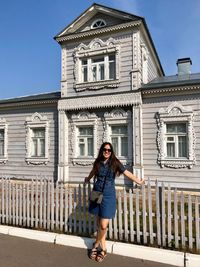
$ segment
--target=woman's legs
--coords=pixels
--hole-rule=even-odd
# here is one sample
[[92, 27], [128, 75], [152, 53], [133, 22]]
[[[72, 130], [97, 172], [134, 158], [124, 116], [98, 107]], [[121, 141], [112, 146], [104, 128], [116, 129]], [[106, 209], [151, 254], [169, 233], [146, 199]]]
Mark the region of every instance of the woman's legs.
[[97, 245], [101, 244], [101, 246], [102, 250], [106, 250], [106, 238], [107, 228], [109, 223], [109, 219], [105, 219], [103, 218], [97, 217], [97, 225], [98, 229], [97, 236], [95, 244]]

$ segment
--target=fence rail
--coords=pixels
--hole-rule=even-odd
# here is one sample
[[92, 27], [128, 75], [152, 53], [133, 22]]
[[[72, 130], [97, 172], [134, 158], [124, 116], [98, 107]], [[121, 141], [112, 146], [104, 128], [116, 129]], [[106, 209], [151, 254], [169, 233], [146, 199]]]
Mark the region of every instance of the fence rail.
[[[148, 180], [147, 185], [129, 191], [123, 190], [117, 190], [117, 207], [115, 219], [109, 221], [108, 238], [114, 240], [118, 240], [132, 243], [178, 249], [200, 253], [200, 195], [182, 192], [177, 189], [171, 189], [169, 185], [166, 188], [164, 184], [160, 186], [156, 183], [152, 186]], [[21, 183], [2, 178], [0, 181], [0, 223], [15, 226], [54, 231], [86, 236], [92, 236], [96, 230], [96, 224], [93, 216], [88, 213], [88, 197], [90, 190], [90, 186], [79, 185], [76, 187], [70, 188], [63, 184], [55, 183], [45, 179], [37, 179], [31, 182]]]

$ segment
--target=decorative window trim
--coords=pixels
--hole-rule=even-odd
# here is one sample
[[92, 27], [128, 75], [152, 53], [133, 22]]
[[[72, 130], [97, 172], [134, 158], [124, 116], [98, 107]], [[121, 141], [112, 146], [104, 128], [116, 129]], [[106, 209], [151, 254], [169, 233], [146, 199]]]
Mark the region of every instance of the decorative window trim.
[[[163, 169], [164, 165], [166, 167], [178, 169], [179, 168], [187, 168], [185, 167], [191, 168], [196, 163], [195, 154], [195, 141], [196, 141], [194, 128], [193, 125], [194, 116], [193, 112], [191, 108], [184, 108], [180, 103], [174, 102], [167, 109], [161, 108], [159, 111], [156, 118], [157, 120], [158, 130], [157, 135], [158, 157], [158, 163]], [[166, 130], [166, 123], [170, 123], [173, 122], [185, 122], [187, 123], [188, 131], [187, 130], [188, 138], [188, 159], [170, 159], [166, 158], [165, 138]]]
[[[82, 43], [74, 50], [74, 64], [75, 62], [74, 69], [74, 87], [77, 91], [92, 90], [96, 90], [104, 88], [116, 88], [119, 86], [120, 80], [120, 65], [120, 49], [119, 42], [112, 38], [110, 38], [105, 42], [98, 38], [93, 39], [88, 45], [86, 45]], [[94, 81], [88, 82], [79, 82], [81, 81], [80, 77], [81, 61], [82, 58], [86, 58], [104, 55], [112, 53], [113, 53], [115, 54], [116, 66], [116, 76], [114, 80], [103, 80], [96, 82], [98, 81], [92, 82]]]
[[[25, 124], [26, 126], [26, 155], [25, 162], [26, 160], [27, 164], [40, 165], [45, 165], [48, 163], [49, 159], [50, 137], [49, 139], [49, 122], [46, 116], [42, 116], [42, 115], [36, 112], [31, 117], [27, 117], [26, 120]], [[32, 157], [31, 154], [31, 130], [35, 128], [44, 128], [45, 130], [45, 156], [43, 157]]]
[[6, 164], [6, 163], [8, 159], [8, 151], [7, 153], [8, 147], [8, 124], [6, 123], [6, 119], [4, 118], [0, 118], [0, 129], [3, 130], [4, 130], [4, 155], [2, 156], [0, 156], [0, 164]]
[[120, 125], [126, 124], [128, 128], [128, 157], [119, 157], [120, 161], [124, 164], [127, 165], [131, 165], [132, 163], [132, 145], [131, 147], [132, 142], [131, 138], [132, 134], [131, 123], [131, 112], [129, 111], [125, 111], [122, 109], [118, 108], [113, 110], [109, 113], [110, 112], [106, 112], [104, 115], [104, 121], [103, 125], [104, 127], [104, 132], [103, 141], [106, 142], [106, 141], [111, 142], [111, 126], [116, 125]]
[[[95, 29], [104, 27], [105, 25], [106, 27], [106, 21], [102, 19], [97, 19], [94, 21], [93, 22], [91, 26], [91, 29]], [[102, 22], [104, 24], [101, 26], [95, 26], [97, 27], [93, 26], [98, 22]]]
[[[85, 111], [81, 112], [76, 115], [72, 115], [71, 120], [72, 137], [71, 139], [72, 159], [72, 163], [74, 164], [86, 166], [87, 165], [92, 165], [94, 161], [94, 158], [98, 157], [97, 156], [98, 141], [97, 127], [98, 129], [98, 119], [96, 115], [97, 114], [86, 112], [88, 111]], [[78, 144], [77, 140], [78, 128], [82, 126], [92, 126], [93, 128], [93, 140], [94, 148], [93, 146], [94, 155], [91, 157], [82, 157], [78, 156]]]

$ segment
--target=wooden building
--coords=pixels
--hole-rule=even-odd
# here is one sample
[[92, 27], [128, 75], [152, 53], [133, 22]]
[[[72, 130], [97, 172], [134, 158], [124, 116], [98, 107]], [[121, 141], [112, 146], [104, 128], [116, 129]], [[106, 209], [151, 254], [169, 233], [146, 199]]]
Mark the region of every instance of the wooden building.
[[[17, 178], [30, 178], [38, 174], [45, 174], [57, 180], [71, 183], [82, 181], [88, 173], [103, 141], [109, 141], [113, 144], [116, 154], [123, 164], [139, 176], [143, 176], [183, 187], [196, 188], [199, 184], [199, 167], [200, 153], [198, 144], [200, 140], [199, 120], [200, 74], [190, 74], [191, 59], [187, 58], [178, 60], [178, 74], [169, 77], [165, 76], [157, 53], [144, 18], [98, 4], [93, 4], [54, 38], [59, 43], [62, 53], [61, 64], [62, 72], [60, 92], [0, 101], [0, 166], [2, 174]], [[117, 181], [118, 185], [126, 183], [126, 178], [120, 177]]]

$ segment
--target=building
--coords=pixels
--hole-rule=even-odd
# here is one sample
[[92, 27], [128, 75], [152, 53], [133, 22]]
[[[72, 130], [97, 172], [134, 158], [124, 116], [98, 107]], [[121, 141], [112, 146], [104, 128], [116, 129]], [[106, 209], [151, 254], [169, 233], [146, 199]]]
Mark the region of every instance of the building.
[[[61, 88], [60, 92], [39, 95], [16, 99], [4, 100], [0, 101], [0, 163], [2, 173], [15, 178], [30, 178], [38, 174], [45, 174], [56, 180], [73, 183], [82, 181], [89, 171], [103, 141], [111, 141], [117, 155], [124, 165], [134, 171], [137, 175], [172, 183], [174, 185], [193, 188], [198, 187], [200, 180], [198, 176], [200, 152], [198, 148], [199, 137], [199, 112], [200, 74], [190, 74], [190, 68], [191, 60], [187, 58], [178, 60], [178, 75], [166, 77], [163, 70], [144, 18], [97, 4], [93, 4], [55, 37], [61, 48], [62, 54], [61, 63], [62, 67]], [[123, 177], [119, 177], [117, 184], [123, 184], [128, 181]]]

